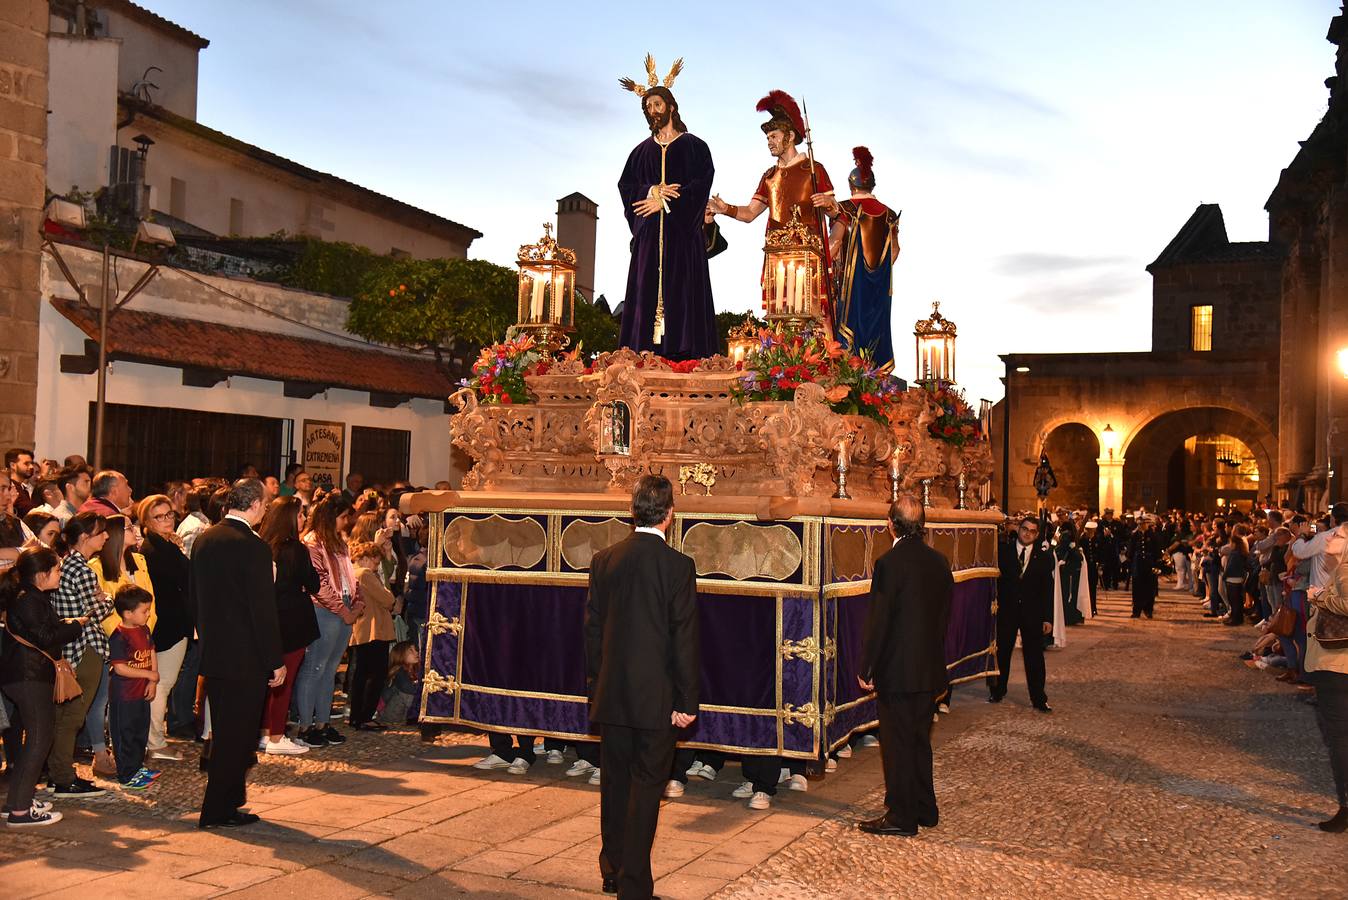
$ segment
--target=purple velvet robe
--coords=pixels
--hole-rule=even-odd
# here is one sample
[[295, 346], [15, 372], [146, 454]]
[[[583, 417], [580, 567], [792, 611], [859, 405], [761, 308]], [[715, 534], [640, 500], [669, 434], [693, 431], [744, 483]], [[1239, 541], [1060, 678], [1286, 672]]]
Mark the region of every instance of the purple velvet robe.
[[[669, 201], [670, 212], [642, 218], [632, 210], [632, 204], [647, 197], [651, 187], [661, 182], [661, 148], [652, 137], [643, 141], [630, 153], [619, 183], [622, 204], [632, 235], [629, 275], [623, 308], [620, 345], [639, 351], [652, 350], [671, 360], [702, 359], [715, 353], [719, 349], [702, 221], [715, 169], [706, 143], [686, 132], [671, 143], [665, 152], [665, 184], [681, 184], [680, 197]], [[665, 325], [663, 340], [657, 345], [652, 338], [662, 269]], [[663, 263], [661, 267], [660, 222], [664, 217]]]

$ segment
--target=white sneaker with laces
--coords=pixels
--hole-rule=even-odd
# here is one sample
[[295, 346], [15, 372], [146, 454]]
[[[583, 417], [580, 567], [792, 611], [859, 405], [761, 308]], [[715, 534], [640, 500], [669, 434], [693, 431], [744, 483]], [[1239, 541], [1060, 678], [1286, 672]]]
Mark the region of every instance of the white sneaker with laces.
[[564, 774], [568, 777], [575, 777], [588, 774], [597, 767], [583, 759], [577, 759]]
[[588, 784], [595, 786], [601, 785], [601, 770], [597, 767], [595, 767], [592, 772], [588, 780]]
[[782, 784], [790, 780], [792, 776], [789, 768], [783, 767], [779, 771], [779, 777], [778, 784]]
[[840, 759], [847, 759], [852, 757], [853, 753], [852, 749], [849, 745], [845, 744], [837, 748], [836, 757]]
[[765, 810], [770, 808], [771, 804], [771, 798], [766, 792], [754, 792], [750, 798], [748, 804], [749, 808], [755, 810]]
[[838, 761], [832, 757], [827, 757], [825, 764], [825, 772], [834, 772], [838, 767]]
[[530, 765], [527, 761], [522, 758], [516, 757], [508, 766], [506, 770], [509, 774], [516, 775], [522, 775], [528, 772]]
[[663, 793], [663, 796], [670, 799], [684, 796], [685, 792], [685, 785], [677, 780], [669, 780]]
[[754, 796], [753, 784], [749, 780], [741, 783], [738, 787], [733, 790], [732, 797], [738, 799], [747, 799]]
[[265, 753], [271, 755], [280, 755], [295, 756], [308, 753], [310, 748], [299, 744], [293, 741], [287, 736], [283, 736], [276, 742], [265, 741]]
[[713, 767], [708, 764], [703, 764], [695, 763], [693, 768], [689, 769], [687, 774], [703, 778], [708, 781], [715, 781], [718, 773]]
[[563, 763], [564, 761], [563, 751], [554, 749], [555, 750], [548, 750], [546, 754], [546, 764], [558, 765]]
[[809, 788], [808, 781], [805, 775], [801, 774], [796, 774], [791, 776], [787, 783], [788, 788], [793, 791], [806, 792]]
[[511, 766], [511, 762], [504, 759], [493, 753], [473, 764], [473, 768], [481, 770], [492, 770], [508, 768]]

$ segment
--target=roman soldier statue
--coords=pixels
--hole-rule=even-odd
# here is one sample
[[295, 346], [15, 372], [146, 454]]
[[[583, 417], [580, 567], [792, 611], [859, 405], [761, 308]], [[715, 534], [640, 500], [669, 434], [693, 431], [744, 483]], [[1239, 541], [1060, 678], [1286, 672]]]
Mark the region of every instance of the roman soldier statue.
[[873, 158], [868, 148], [859, 146], [853, 149], [855, 167], [847, 178], [852, 196], [838, 204], [839, 211], [832, 230], [831, 249], [838, 286], [835, 316], [837, 338], [852, 353], [866, 352], [884, 372], [893, 368], [894, 356], [890, 323], [893, 267], [899, 253], [898, 228], [900, 214], [876, 199], [872, 192], [876, 182], [872, 166]]

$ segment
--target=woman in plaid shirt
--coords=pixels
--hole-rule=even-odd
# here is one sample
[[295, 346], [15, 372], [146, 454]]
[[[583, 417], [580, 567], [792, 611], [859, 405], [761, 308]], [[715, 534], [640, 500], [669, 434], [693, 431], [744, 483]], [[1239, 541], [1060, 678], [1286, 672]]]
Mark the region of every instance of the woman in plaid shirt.
[[93, 797], [106, 793], [91, 782], [76, 775], [73, 762], [75, 742], [105, 672], [109, 651], [108, 638], [100, 623], [112, 612], [112, 601], [100, 589], [97, 577], [86, 561], [97, 554], [107, 538], [106, 518], [96, 513], [84, 512], [72, 517], [63, 528], [56, 550], [64, 553], [59, 584], [51, 598], [57, 616], [63, 618], [89, 617], [79, 637], [63, 646], [62, 655], [74, 668], [82, 693], [57, 707], [53, 743], [48, 760], [50, 779], [57, 797]]

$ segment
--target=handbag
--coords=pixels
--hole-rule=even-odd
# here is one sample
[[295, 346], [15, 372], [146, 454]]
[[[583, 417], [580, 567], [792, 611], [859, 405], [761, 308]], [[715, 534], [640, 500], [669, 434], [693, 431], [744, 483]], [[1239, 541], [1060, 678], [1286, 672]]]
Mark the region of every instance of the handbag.
[[1322, 606], [1318, 606], [1315, 618], [1315, 629], [1312, 635], [1323, 649], [1341, 649], [1348, 648], [1348, 616], [1333, 612]]
[[1283, 603], [1269, 620], [1268, 631], [1280, 637], [1291, 637], [1295, 629], [1297, 618], [1297, 614], [1288, 603]]
[[53, 702], [60, 704], [79, 697], [83, 691], [78, 682], [73, 666], [63, 658], [54, 658], [45, 652], [14, 632], [6, 622], [6, 630], [8, 634], [21, 644], [43, 655], [53, 664], [55, 671], [55, 678], [53, 688]]

